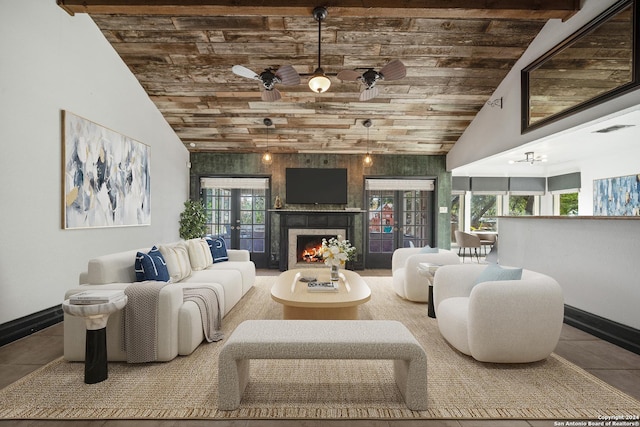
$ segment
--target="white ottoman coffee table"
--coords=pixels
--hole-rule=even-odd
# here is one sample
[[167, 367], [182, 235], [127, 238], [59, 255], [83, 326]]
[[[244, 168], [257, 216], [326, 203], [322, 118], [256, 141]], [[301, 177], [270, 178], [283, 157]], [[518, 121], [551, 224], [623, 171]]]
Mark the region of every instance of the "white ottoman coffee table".
[[249, 381], [250, 359], [372, 359], [393, 360], [395, 379], [408, 408], [412, 410], [425, 410], [427, 406], [427, 359], [425, 351], [407, 328], [401, 322], [382, 320], [249, 320], [241, 323], [226, 341], [219, 354], [218, 373], [218, 409], [223, 410], [234, 410], [240, 405], [242, 395]]

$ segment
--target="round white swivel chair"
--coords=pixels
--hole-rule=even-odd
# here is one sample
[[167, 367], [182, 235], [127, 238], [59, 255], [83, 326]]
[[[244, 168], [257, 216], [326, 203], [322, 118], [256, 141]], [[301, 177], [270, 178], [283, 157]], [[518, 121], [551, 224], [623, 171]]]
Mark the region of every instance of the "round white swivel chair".
[[439, 267], [434, 278], [434, 303], [439, 329], [443, 337], [456, 349], [482, 362], [505, 363], [525, 363], [537, 361], [547, 358], [555, 348], [558, 342], [563, 324], [564, 306], [562, 290], [557, 281], [546, 275], [528, 270], [522, 270], [522, 279], [516, 280], [488, 281], [476, 284], [476, 279], [488, 265], [462, 264]]
[[421, 248], [400, 248], [395, 250], [392, 256], [392, 271], [393, 287], [396, 293], [401, 297], [408, 300], [416, 302], [428, 302], [428, 290], [429, 284], [428, 279], [419, 274], [418, 264], [423, 263], [428, 263], [440, 265], [459, 264], [460, 260], [459, 256], [450, 250], [438, 249], [438, 253], [423, 253]]

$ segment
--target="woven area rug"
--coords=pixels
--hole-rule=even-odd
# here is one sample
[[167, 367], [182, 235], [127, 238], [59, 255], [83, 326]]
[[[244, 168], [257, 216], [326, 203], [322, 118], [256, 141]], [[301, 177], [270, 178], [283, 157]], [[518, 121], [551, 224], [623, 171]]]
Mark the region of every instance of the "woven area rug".
[[[403, 301], [392, 291], [389, 277], [365, 277], [372, 289], [372, 300], [361, 307], [361, 319], [390, 319], [402, 321], [423, 345], [428, 355], [428, 411], [412, 411], [407, 409], [393, 378], [393, 367], [391, 361], [301, 360], [273, 360], [252, 362], [251, 378], [239, 409], [232, 411], [217, 411], [217, 357], [223, 342], [202, 345], [190, 356], [177, 358], [170, 362], [136, 365], [109, 363], [109, 380], [93, 385], [83, 384], [83, 363], [68, 363], [60, 358], [0, 391], [0, 418], [112, 419], [161, 418], [311, 418], [392, 419], [431, 418], [596, 419], [603, 416], [636, 415], [640, 413], [640, 402], [610, 386], [555, 354], [545, 361], [530, 364], [504, 365], [481, 363], [454, 350], [441, 338], [435, 319], [428, 318], [426, 305]], [[223, 320], [223, 331], [228, 336], [241, 321], [248, 319], [280, 319], [282, 307], [271, 300], [269, 290], [276, 277], [259, 277], [256, 285]]]

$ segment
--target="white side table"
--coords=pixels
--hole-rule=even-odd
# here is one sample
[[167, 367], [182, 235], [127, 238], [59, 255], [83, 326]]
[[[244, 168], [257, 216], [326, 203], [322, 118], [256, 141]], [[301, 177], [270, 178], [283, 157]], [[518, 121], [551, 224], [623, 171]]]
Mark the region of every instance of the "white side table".
[[432, 318], [436, 317], [435, 311], [433, 303], [433, 278], [437, 270], [440, 266], [439, 264], [427, 263], [419, 263], [417, 268], [420, 275], [426, 277], [428, 281], [428, 316]]
[[64, 312], [71, 315], [85, 318], [86, 326], [85, 367], [85, 375], [84, 382], [88, 384], [92, 384], [107, 380], [108, 374], [106, 336], [106, 327], [109, 315], [125, 307], [128, 296], [124, 295], [120, 298], [107, 303], [97, 304], [71, 304], [67, 299], [61, 304]]

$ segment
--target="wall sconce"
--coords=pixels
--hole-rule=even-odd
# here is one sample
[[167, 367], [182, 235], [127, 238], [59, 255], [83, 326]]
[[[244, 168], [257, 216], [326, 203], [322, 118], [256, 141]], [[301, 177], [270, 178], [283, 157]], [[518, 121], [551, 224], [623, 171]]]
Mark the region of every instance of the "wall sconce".
[[272, 120], [268, 118], [264, 118], [263, 122], [267, 128], [266, 132], [267, 136], [267, 147], [266, 151], [263, 155], [261, 160], [262, 164], [267, 165], [271, 165], [273, 160], [273, 158], [270, 152], [269, 151], [269, 128], [272, 124]]
[[370, 167], [373, 165], [373, 159], [369, 151], [369, 128], [371, 127], [372, 123], [371, 119], [366, 119], [363, 123], [363, 124], [367, 129], [367, 151], [365, 156], [363, 159], [363, 165], [365, 168]]
[[501, 110], [503, 107], [503, 97], [501, 97], [496, 99], [488, 101], [487, 102], [486, 104], [491, 107], [499, 107]]

